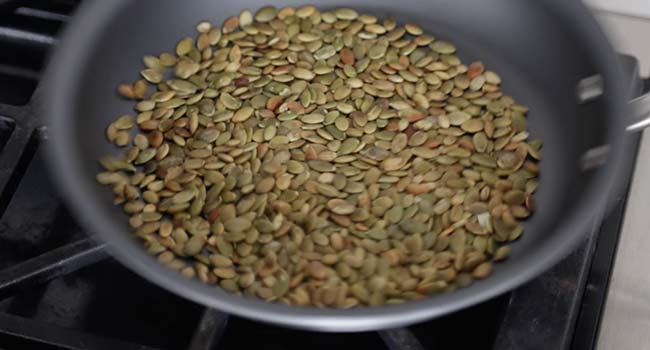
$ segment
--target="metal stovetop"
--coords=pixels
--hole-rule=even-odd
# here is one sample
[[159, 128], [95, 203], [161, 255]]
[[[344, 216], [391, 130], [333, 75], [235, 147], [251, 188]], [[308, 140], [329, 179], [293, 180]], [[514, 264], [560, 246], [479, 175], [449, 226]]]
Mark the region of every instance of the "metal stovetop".
[[[0, 1], [0, 148], [0, 348], [17, 349], [237, 349], [257, 348], [272, 349], [303, 349], [307, 343], [311, 349], [413, 349], [592, 349], [595, 340], [627, 191], [612, 200], [612, 211], [598, 223], [580, 248], [551, 270], [515, 291], [445, 317], [406, 328], [377, 332], [330, 334], [287, 329], [228, 316], [185, 300], [151, 284], [123, 267], [106, 254], [103, 243], [96, 242], [90, 233], [81, 232], [59, 199], [47, 175], [41, 152], [47, 145], [47, 129], [43, 127], [42, 116], [35, 112], [40, 94], [38, 83], [49, 52], [57, 44], [57, 34], [77, 5], [76, 1], [6, 1]], [[640, 93], [636, 60], [624, 57], [632, 94]], [[636, 152], [638, 137], [630, 138], [629, 153], [633, 156]], [[468, 328], [473, 336], [466, 336]]]

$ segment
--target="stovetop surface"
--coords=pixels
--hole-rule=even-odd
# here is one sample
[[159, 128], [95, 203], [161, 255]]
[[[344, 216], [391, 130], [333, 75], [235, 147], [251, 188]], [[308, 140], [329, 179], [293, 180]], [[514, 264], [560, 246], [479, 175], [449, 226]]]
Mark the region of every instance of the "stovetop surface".
[[[592, 349], [626, 198], [625, 193], [613, 199], [611, 211], [586, 239], [582, 246], [550, 271], [516, 290], [470, 308], [440, 318], [403, 329], [375, 332], [332, 334], [287, 329], [220, 314], [174, 295], [146, 281], [107, 256], [102, 243], [97, 243], [78, 227], [58, 196], [45, 167], [42, 151], [47, 145], [47, 131], [34, 108], [39, 99], [38, 82], [48, 55], [57, 42], [57, 34], [77, 5], [77, 1], [0, 1], [0, 168], [0, 348], [15, 349], [224, 349], [332, 349], [577, 349]], [[632, 94], [639, 93], [638, 67], [634, 58], [624, 57], [623, 61], [630, 77]], [[632, 137], [628, 146], [633, 157], [638, 144], [638, 137]]]

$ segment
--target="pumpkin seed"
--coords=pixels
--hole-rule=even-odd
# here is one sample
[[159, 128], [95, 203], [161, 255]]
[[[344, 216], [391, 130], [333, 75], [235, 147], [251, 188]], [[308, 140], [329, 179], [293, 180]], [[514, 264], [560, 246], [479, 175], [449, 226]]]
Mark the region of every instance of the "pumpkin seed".
[[267, 6], [259, 9], [255, 15], [255, 20], [259, 22], [269, 22], [273, 19], [274, 19], [277, 13], [277, 10], [272, 6]]
[[240, 100], [228, 93], [222, 93], [219, 99], [220, 102], [227, 108], [232, 110], [239, 109], [241, 105], [242, 102]]
[[187, 241], [185, 245], [183, 250], [186, 255], [191, 256], [197, 255], [205, 245], [206, 241], [205, 237], [200, 235], [195, 235]]
[[455, 52], [456, 50], [455, 46], [449, 42], [438, 40], [439, 41], [434, 41], [431, 45], [431, 49], [436, 52], [442, 54], [450, 54]]
[[356, 207], [350, 203], [344, 200], [338, 199], [332, 199], [327, 202], [327, 207], [334, 213], [340, 215], [348, 215], [353, 213], [356, 209]]
[[140, 72], [140, 73], [143, 78], [149, 82], [155, 84], [157, 84], [161, 82], [163, 78], [163, 75], [158, 70], [152, 69], [146, 69]]
[[[250, 118], [253, 114], [254, 110], [251, 106], [245, 106], [235, 112], [232, 118], [232, 122], [244, 122]], [[230, 105], [235, 107], [235, 104]]]
[[224, 222], [224, 227], [227, 231], [236, 233], [241, 232], [243, 232], [247, 230], [253, 225], [251, 223], [248, 219], [241, 217], [237, 218], [233, 218]]
[[253, 14], [248, 10], [244, 10], [240, 12], [239, 19], [239, 25], [242, 29], [243, 28], [252, 24], [253, 22]]
[[340, 8], [335, 11], [335, 13], [337, 18], [341, 20], [353, 20], [357, 18], [358, 17], [358, 13], [354, 10], [349, 8]]
[[467, 132], [474, 133], [481, 131], [483, 128], [483, 121], [479, 119], [471, 119], [466, 121], [461, 124], [461, 129]]
[[305, 80], [310, 80], [314, 78], [315, 74], [315, 73], [304, 68], [301, 68], [297, 67], [299, 68], [294, 68], [291, 72], [292, 75], [297, 78]]
[[320, 60], [324, 60], [328, 59], [336, 54], [336, 49], [331, 45], [326, 45], [321, 48], [315, 52], [314, 53], [313, 55], [315, 59]]
[[355, 151], [360, 144], [359, 140], [355, 138], [348, 138], [341, 143], [341, 145], [338, 150], [338, 154], [343, 155], [349, 154]]
[[186, 37], [181, 40], [178, 43], [176, 47], [176, 54], [179, 56], [184, 56], [188, 54], [192, 49], [194, 45], [194, 39], [189, 37]]
[[412, 35], [419, 35], [423, 34], [423, 30], [418, 26], [414, 24], [407, 24], [403, 27], [406, 31], [408, 33]]
[[449, 124], [455, 126], [459, 126], [468, 121], [471, 119], [471, 116], [465, 112], [461, 111], [455, 111], [447, 115], [448, 121], [449, 119]]
[[[346, 7], [324, 12], [309, 5], [297, 8], [264, 6], [254, 13], [247, 9], [227, 18], [220, 27], [203, 20], [196, 25], [197, 36], [180, 39], [173, 53], [143, 56], [142, 80], [118, 86], [118, 94], [135, 102], [136, 117], [121, 116], [105, 129], [108, 140], [125, 151], [122, 156], [102, 157], [97, 182], [111, 186], [116, 200], [130, 216], [129, 224], [159, 260], [182, 274], [233, 292], [290, 304], [345, 308], [403, 302], [463, 287], [490, 275], [495, 261], [506, 259], [512, 249], [505, 243], [519, 238], [524, 230], [520, 221], [534, 214], [542, 143], [530, 138], [526, 108], [501, 92], [501, 77], [478, 62], [463, 65], [452, 43], [429, 36], [416, 23], [399, 26], [393, 18], [382, 20]], [[150, 82], [156, 91], [146, 91]]]

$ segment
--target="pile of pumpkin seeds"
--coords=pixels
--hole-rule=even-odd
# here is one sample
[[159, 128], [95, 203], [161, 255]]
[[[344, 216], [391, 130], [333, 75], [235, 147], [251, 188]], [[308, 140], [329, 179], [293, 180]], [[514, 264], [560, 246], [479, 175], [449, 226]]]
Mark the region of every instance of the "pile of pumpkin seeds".
[[500, 91], [501, 78], [478, 62], [463, 65], [452, 43], [436, 39], [414, 24], [399, 25], [392, 18], [381, 19], [346, 8], [320, 13], [313, 5], [296, 8], [263, 7], [255, 13], [245, 10], [216, 27], [205, 21], [197, 24], [198, 37], [180, 39], [173, 53], [144, 56], [143, 80], [118, 86], [119, 95], [135, 101], [136, 116], [123, 115], [107, 127], [107, 138], [125, 151], [119, 156], [106, 156], [99, 161], [105, 170], [96, 177], [100, 183], [112, 186], [117, 203], [130, 215], [129, 224], [161, 263], [185, 275], [233, 292], [288, 304], [343, 308], [399, 303], [462, 287], [491, 274], [493, 262], [506, 258], [511, 250], [507, 244], [523, 234], [522, 220], [533, 213], [541, 142], [529, 140], [525, 108]]

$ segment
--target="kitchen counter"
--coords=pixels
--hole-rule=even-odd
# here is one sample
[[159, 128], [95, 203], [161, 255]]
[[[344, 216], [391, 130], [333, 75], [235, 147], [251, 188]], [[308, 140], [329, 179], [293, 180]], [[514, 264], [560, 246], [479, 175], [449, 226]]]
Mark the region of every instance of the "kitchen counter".
[[650, 349], [650, 284], [650, 277], [645, 268], [650, 265], [650, 236], [647, 231], [650, 224], [650, 153], [650, 133], [646, 130], [639, 149], [636, 167], [631, 186], [620, 239], [601, 327], [598, 343], [598, 350], [615, 350], [630, 349], [639, 350]]
[[[650, 198], [650, 130], [646, 130], [643, 134], [624, 217], [623, 224], [598, 340], [597, 350], [639, 350], [650, 349], [650, 275], [645, 270], [650, 264]], [[647, 35], [650, 31], [650, 2], [646, 0], [586, 0], [616, 47], [621, 52], [633, 55], [641, 62], [641, 72], [647, 76], [650, 71], [650, 40]]]

